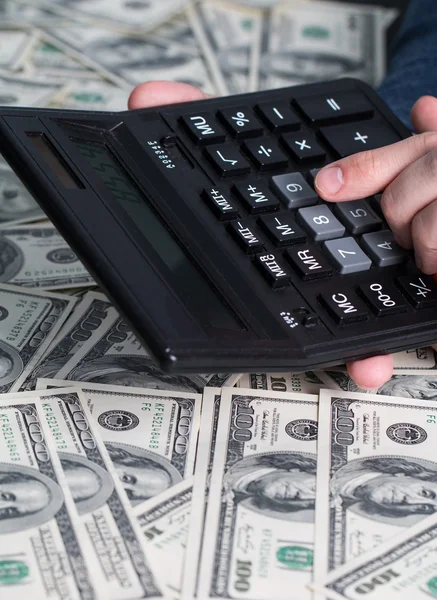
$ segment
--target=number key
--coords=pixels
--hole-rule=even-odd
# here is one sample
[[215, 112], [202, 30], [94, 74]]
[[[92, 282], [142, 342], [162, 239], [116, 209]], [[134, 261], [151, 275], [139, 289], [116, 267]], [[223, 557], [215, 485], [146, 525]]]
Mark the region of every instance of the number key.
[[324, 205], [318, 205], [299, 209], [297, 213], [300, 220], [311, 234], [315, 241], [319, 241], [341, 237], [345, 232], [345, 228], [334, 216], [328, 206]]
[[314, 205], [318, 200], [318, 196], [308, 183], [306, 182], [301, 173], [286, 173], [288, 174], [279, 175], [272, 177], [271, 185], [273, 189], [288, 208], [297, 208]]
[[324, 242], [324, 247], [334, 261], [341, 274], [347, 274], [366, 270], [370, 269], [372, 263], [368, 256], [363, 252], [354, 239], [350, 237], [347, 237]]
[[335, 204], [334, 209], [338, 217], [344, 224], [348, 230], [353, 235], [359, 235], [373, 231], [381, 228], [382, 222], [380, 218], [373, 212], [368, 203], [364, 200], [359, 200], [355, 201], [341, 202]]
[[383, 230], [376, 232], [366, 234], [362, 236], [361, 241], [364, 249], [379, 267], [383, 267], [392, 266], [406, 261], [409, 253], [395, 242], [393, 233], [389, 230]]

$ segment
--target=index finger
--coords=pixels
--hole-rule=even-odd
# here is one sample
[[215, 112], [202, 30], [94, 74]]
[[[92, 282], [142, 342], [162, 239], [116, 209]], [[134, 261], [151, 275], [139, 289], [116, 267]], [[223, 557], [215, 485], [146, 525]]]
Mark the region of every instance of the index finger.
[[426, 132], [406, 139], [391, 145], [374, 150], [358, 153], [330, 164], [319, 171], [315, 181], [316, 192], [324, 199], [328, 201], [344, 201], [360, 199], [380, 192], [386, 187], [408, 166], [437, 147], [437, 132]]

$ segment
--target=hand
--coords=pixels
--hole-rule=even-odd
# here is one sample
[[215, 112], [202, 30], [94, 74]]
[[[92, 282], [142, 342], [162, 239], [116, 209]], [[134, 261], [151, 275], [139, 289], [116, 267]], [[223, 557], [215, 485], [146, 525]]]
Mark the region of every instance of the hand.
[[[382, 204], [385, 215], [399, 242], [409, 247], [413, 244], [425, 273], [437, 272], [437, 223], [433, 228], [426, 213], [416, 220], [423, 211], [432, 211], [437, 222], [437, 186], [431, 182], [437, 179], [437, 99], [423, 96], [413, 107], [412, 120], [418, 135], [388, 147], [369, 152], [364, 152], [329, 165], [322, 173], [330, 171], [326, 178], [320, 173], [316, 180], [316, 187], [320, 196], [329, 201], [341, 201], [364, 198], [385, 189]], [[135, 109], [204, 99], [208, 97], [204, 92], [186, 84], [163, 81], [143, 83], [136, 87], [129, 98], [129, 109]], [[361, 388], [377, 388], [391, 377], [393, 370], [393, 357], [388, 355], [375, 357], [348, 364], [349, 374]], [[404, 210], [410, 219], [406, 223]], [[334, 189], [327, 189], [330, 181]], [[335, 168], [341, 168], [342, 177]]]
[[[315, 182], [316, 191], [324, 200], [338, 202], [364, 198], [383, 191], [381, 206], [387, 221], [394, 234], [396, 241], [405, 248], [414, 248], [417, 266], [426, 274], [433, 274], [437, 272], [437, 98], [426, 96], [418, 100], [412, 110], [412, 122], [418, 134], [390, 146], [372, 151], [366, 151], [332, 163], [320, 171]], [[349, 374], [361, 388], [377, 388], [392, 376], [393, 368], [393, 357], [388, 355], [370, 358], [348, 364]]]

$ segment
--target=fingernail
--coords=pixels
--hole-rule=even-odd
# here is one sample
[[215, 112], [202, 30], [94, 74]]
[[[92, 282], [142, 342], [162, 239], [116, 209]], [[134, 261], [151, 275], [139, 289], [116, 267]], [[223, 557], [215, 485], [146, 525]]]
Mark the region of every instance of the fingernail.
[[315, 183], [317, 188], [322, 192], [322, 194], [330, 196], [336, 194], [340, 190], [343, 185], [344, 180], [343, 175], [341, 168], [337, 167], [329, 167], [321, 170], [317, 175]]

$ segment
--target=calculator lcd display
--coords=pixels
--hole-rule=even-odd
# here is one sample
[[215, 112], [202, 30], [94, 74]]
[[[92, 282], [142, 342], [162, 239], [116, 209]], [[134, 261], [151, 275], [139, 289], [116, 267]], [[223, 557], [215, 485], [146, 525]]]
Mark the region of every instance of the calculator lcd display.
[[182, 300], [203, 325], [216, 329], [237, 331], [246, 329], [243, 325], [225, 305], [209, 283], [165, 226], [150, 205], [146, 197], [135, 184], [121, 165], [105, 145], [72, 138], [70, 139], [119, 204], [129, 216], [171, 272], [171, 281]]

